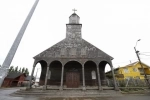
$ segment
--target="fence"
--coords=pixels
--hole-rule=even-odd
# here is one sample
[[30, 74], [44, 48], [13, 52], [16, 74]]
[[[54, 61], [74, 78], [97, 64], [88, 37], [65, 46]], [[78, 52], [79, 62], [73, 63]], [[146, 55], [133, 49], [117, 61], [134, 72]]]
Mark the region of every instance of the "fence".
[[[116, 83], [118, 87], [148, 87], [148, 83], [147, 82], [145, 79], [126, 79], [122, 80], [116, 80]], [[113, 80], [107, 79], [107, 85], [110, 87], [114, 86]], [[149, 78], [149, 82], [150, 84], [150, 80]]]

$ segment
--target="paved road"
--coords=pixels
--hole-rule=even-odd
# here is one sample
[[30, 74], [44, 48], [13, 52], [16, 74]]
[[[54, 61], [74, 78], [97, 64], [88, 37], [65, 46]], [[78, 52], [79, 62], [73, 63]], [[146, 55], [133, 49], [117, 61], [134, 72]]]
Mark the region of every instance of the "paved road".
[[18, 88], [7, 88], [5, 89], [0, 89], [0, 100], [41, 100], [39, 98], [27, 96], [25, 97], [18, 97], [10, 96], [10, 94], [20, 89]]
[[18, 90], [20, 88], [8, 88], [6, 89], [0, 89], [0, 100], [150, 100], [150, 93], [143, 95], [142, 94], [136, 95], [125, 95], [117, 97], [107, 97], [95, 98], [97, 97], [93, 98], [53, 98], [49, 99], [44, 97], [39, 98], [39, 97], [28, 96], [20, 97], [16, 97], [8, 95]]

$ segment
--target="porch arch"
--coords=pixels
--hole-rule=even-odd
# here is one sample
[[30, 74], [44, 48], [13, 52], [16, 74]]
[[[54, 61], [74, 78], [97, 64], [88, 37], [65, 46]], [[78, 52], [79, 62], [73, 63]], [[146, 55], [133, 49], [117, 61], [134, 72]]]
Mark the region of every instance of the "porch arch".
[[109, 62], [104, 60], [105, 61], [101, 61], [99, 64], [99, 66], [100, 78], [102, 86], [106, 86], [107, 84], [105, 72], [106, 68], [105, 70], [107, 64], [110, 66]]
[[[97, 71], [97, 67], [96, 63], [90, 60], [88, 61], [86, 61], [84, 65], [84, 69], [85, 71], [84, 70], [85, 76], [85, 84], [87, 87], [88, 90], [88, 87], [93, 86], [97, 87], [98, 89], [98, 78]], [[95, 75], [95, 79], [94, 76], [92, 79], [92, 73], [94, 72], [96, 76]]]
[[56, 60], [54, 61], [52, 61], [49, 66], [49, 69], [48, 80], [47, 84], [49, 85], [53, 85], [60, 86], [61, 82], [61, 75], [62, 67], [62, 63], [60, 61]]
[[44, 85], [46, 75], [47, 65], [48, 65], [46, 61], [45, 60], [41, 60], [37, 62], [36, 65], [39, 63], [41, 66], [41, 73], [39, 81], [39, 85]]
[[[82, 82], [82, 64], [77, 61], [68, 61], [64, 66], [64, 73], [63, 77], [64, 81], [63, 79], [64, 83], [63, 81], [65, 87], [79, 88], [81, 86]], [[77, 82], [73, 83], [68, 83], [69, 81], [67, 80], [69, 80], [68, 76], [70, 72], [70, 76], [71, 74], [73, 78], [74, 76], [74, 80], [75, 78]], [[70, 77], [71, 80], [71, 76]]]

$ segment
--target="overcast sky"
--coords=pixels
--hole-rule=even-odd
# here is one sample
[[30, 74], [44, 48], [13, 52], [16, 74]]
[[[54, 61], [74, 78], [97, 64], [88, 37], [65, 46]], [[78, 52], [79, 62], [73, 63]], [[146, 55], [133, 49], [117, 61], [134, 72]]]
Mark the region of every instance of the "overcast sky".
[[[28, 67], [31, 73], [33, 62], [33, 57], [39, 53], [50, 47], [66, 37], [66, 24], [69, 23], [69, 16], [73, 13], [72, 8], [78, 9], [76, 13], [80, 16], [80, 22], [82, 25], [82, 38], [83, 38], [111, 56], [114, 57], [113, 63], [114, 67], [122, 66], [130, 63], [138, 60], [134, 51], [134, 47], [138, 39], [142, 39], [137, 43], [137, 50], [146, 55], [140, 55], [141, 61], [149, 65], [150, 65], [150, 44], [149, 46], [150, 40], [150, 0], [40, 0], [26, 30], [18, 49], [14, 58], [11, 65], [22, 67]], [[11, 46], [21, 27], [35, 0], [0, 0], [0, 64], [2, 64]]]

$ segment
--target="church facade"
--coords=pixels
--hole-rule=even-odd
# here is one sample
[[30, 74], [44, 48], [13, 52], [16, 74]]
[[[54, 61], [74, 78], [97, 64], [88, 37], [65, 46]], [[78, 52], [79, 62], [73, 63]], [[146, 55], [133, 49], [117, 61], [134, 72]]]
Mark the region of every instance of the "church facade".
[[[80, 24], [80, 17], [74, 12], [69, 18], [69, 24], [66, 24], [66, 38], [44, 51], [40, 53], [34, 57], [34, 62], [32, 71], [31, 76], [33, 76], [36, 64], [39, 63], [41, 64], [41, 73], [39, 85], [43, 85], [44, 90], [45, 89], [54, 89], [49, 87], [54, 87], [61, 90], [66, 89], [76, 89], [76, 88], [85, 90], [90, 89], [96, 89], [103, 90], [102, 86], [107, 84], [106, 83], [105, 68], [106, 64], [110, 65], [111, 69], [113, 69], [112, 61], [110, 61], [114, 58], [112, 57], [96, 47], [91, 44], [82, 38], [81, 30], [82, 28], [82, 24]], [[115, 81], [114, 74], [113, 70], [112, 71], [114, 85], [114, 89], [118, 89]]]

